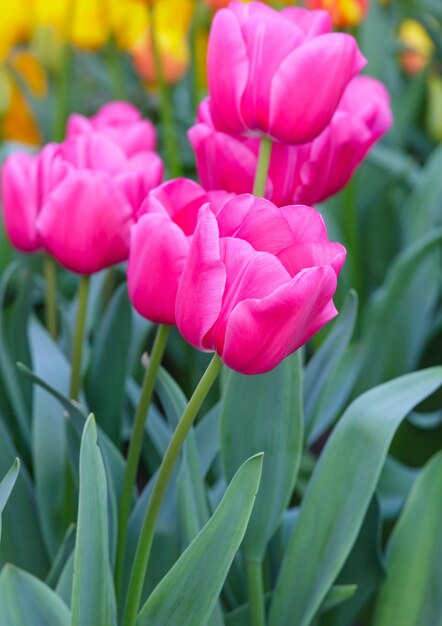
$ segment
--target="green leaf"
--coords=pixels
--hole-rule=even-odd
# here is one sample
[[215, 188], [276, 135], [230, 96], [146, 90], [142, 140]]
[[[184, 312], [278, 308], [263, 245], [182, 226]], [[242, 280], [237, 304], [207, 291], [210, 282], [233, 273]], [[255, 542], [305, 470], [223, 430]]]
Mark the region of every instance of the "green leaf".
[[349, 599], [354, 595], [357, 590], [357, 585], [353, 584], [348, 584], [346, 585], [335, 585], [330, 589], [325, 598], [320, 608], [321, 613], [325, 612], [343, 603]]
[[72, 523], [68, 528], [62, 542], [52, 563], [51, 568], [45, 580], [46, 584], [52, 588], [55, 588], [69, 559], [73, 553], [75, 545], [75, 527]]
[[442, 244], [442, 228], [430, 233], [400, 254], [391, 267], [384, 285], [377, 293], [374, 302], [365, 317], [362, 336], [366, 352], [356, 389], [358, 393], [384, 381], [398, 376], [409, 371], [415, 367], [423, 347], [431, 331], [435, 305], [439, 294], [440, 268], [438, 251]]
[[386, 565], [387, 575], [379, 596], [375, 613], [374, 626], [389, 626], [396, 624], [403, 626], [440, 626], [442, 622], [442, 498], [442, 451], [430, 460], [416, 481], [388, 544]]
[[[65, 495], [66, 485], [67, 450], [63, 409], [55, 398], [40, 386], [35, 386], [34, 393], [32, 431], [32, 448], [38, 511], [48, 553], [54, 557], [66, 531]], [[43, 379], [60, 393], [66, 394], [69, 388], [70, 366], [60, 349], [37, 319], [32, 318], [28, 330], [34, 371], [36, 376]]]
[[[47, 572], [48, 564], [47, 557], [38, 520], [37, 507], [32, 482], [24, 464], [21, 464], [20, 471], [10, 501], [4, 512], [2, 520], [2, 533], [3, 539], [0, 545], [0, 566], [7, 561], [27, 570], [40, 577], [44, 577]], [[10, 435], [0, 416], [0, 476], [7, 472], [17, 456], [17, 451], [14, 446]], [[16, 524], [19, 518], [21, 524]], [[26, 536], [26, 543], [22, 540]]]
[[264, 555], [268, 541], [280, 523], [284, 511], [290, 500], [294, 487], [301, 457], [303, 441], [302, 382], [302, 371], [301, 354], [297, 352], [268, 373], [256, 376], [245, 376], [230, 370], [222, 402], [221, 415], [221, 451], [227, 482], [231, 479], [236, 468], [247, 458], [260, 451], [264, 452], [263, 470], [259, 491], [242, 547], [246, 558], [260, 562]]
[[63, 602], [49, 587], [33, 576], [11, 565], [6, 565], [0, 575], [0, 625], [5, 626], [69, 626], [69, 610]]
[[15, 364], [15, 360], [11, 354], [10, 347], [8, 341], [8, 334], [5, 328], [4, 312], [6, 308], [5, 300], [7, 291], [15, 274], [21, 267], [16, 263], [12, 263], [6, 270], [1, 278], [0, 285], [0, 374], [3, 379], [5, 388], [13, 408], [20, 434], [27, 446], [30, 446], [30, 412], [23, 394]]
[[120, 441], [121, 418], [125, 394], [125, 382], [127, 373], [131, 331], [131, 308], [127, 294], [126, 284], [122, 284], [115, 292], [98, 328], [85, 382], [85, 392], [89, 406], [93, 407], [99, 424], [103, 430], [113, 442], [119, 445]]
[[356, 585], [357, 589], [350, 599], [344, 603], [331, 608], [321, 619], [320, 626], [349, 626], [353, 625], [357, 616], [383, 582], [384, 572], [381, 550], [381, 534], [382, 526], [379, 505], [376, 497], [373, 497], [365, 517], [358, 536], [347, 559], [336, 580], [337, 585], [346, 585], [351, 582]]
[[245, 533], [259, 485], [262, 467], [262, 453], [245, 462], [234, 477], [223, 499], [210, 520], [173, 567], [152, 593], [140, 612], [136, 626], [163, 626], [167, 624], [176, 624], [182, 626], [205, 626], [211, 615], [235, 554]]
[[316, 614], [325, 596], [343, 565], [356, 539], [380, 475], [394, 433], [405, 416], [420, 402], [435, 391], [442, 383], [442, 368], [438, 367], [407, 375], [373, 389], [356, 399], [346, 411], [333, 432], [318, 462], [308, 487], [296, 525], [286, 550], [276, 587], [270, 614], [269, 626], [307, 626]]
[[72, 615], [71, 626], [110, 626], [116, 623], [115, 614], [115, 602], [109, 554], [109, 541], [106, 479], [103, 462], [97, 443], [97, 432], [94, 418], [92, 414], [85, 423], [80, 454], [80, 486], [78, 520], [74, 562], [74, 576], [72, 596]]
[[17, 458], [8, 472], [1, 482], [0, 485], [0, 540], [1, 538], [1, 515], [8, 500], [16, 481], [19, 471], [20, 463], [18, 458]]
[[336, 367], [349, 343], [353, 333], [358, 309], [358, 296], [352, 289], [348, 294], [342, 310], [333, 325], [325, 340], [310, 360], [305, 368], [304, 387], [304, 395], [305, 399], [304, 406], [307, 437], [314, 425], [313, 418], [328, 378]]

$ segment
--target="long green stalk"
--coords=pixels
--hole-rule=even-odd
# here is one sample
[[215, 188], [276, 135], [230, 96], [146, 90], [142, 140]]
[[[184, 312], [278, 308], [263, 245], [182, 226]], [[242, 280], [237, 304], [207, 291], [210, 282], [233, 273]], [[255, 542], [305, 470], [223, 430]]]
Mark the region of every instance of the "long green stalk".
[[128, 452], [127, 461], [124, 474], [123, 485], [119, 508], [116, 568], [115, 578], [118, 598], [118, 592], [121, 588], [122, 581], [127, 531], [132, 499], [133, 490], [140, 458], [145, 427], [148, 411], [154, 388], [157, 375], [165, 349], [170, 329], [168, 325], [159, 325], [142, 385], [139, 403], [135, 414], [133, 427]]
[[217, 377], [222, 367], [222, 363], [219, 357], [215, 354], [193, 394], [181, 418], [173, 435], [159, 469], [157, 477], [151, 496], [141, 531], [130, 578], [122, 626], [135, 626], [140, 603], [143, 586], [156, 524], [163, 499], [181, 448], [200, 408]]
[[70, 398], [74, 400], [78, 400], [81, 383], [81, 368], [84, 339], [86, 317], [89, 291], [89, 275], [81, 275], [78, 291], [78, 305], [74, 333], [72, 351], [71, 376], [70, 389]]
[[265, 609], [263, 584], [262, 565], [260, 562], [248, 560], [246, 564], [247, 577], [250, 612], [251, 626], [265, 626]]
[[57, 285], [56, 264], [54, 258], [47, 254], [46, 253], [43, 258], [43, 268], [46, 285], [45, 294], [45, 314], [46, 326], [49, 333], [55, 341], [57, 338], [57, 304], [56, 300], [57, 292]]

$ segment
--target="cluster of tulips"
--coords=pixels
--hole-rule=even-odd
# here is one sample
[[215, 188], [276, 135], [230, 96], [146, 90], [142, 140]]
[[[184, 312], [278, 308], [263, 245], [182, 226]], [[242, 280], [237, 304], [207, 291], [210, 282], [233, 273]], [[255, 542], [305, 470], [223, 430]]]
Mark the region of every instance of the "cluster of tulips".
[[[111, 102], [90, 118], [75, 114], [69, 118], [64, 141], [48, 144], [36, 155], [13, 153], [2, 168], [2, 187], [5, 227], [13, 246], [24, 252], [43, 251], [67, 269], [81, 276], [78, 315], [84, 317], [84, 288], [90, 275], [127, 260], [128, 293], [135, 309], [146, 318], [159, 324], [130, 446], [118, 526], [117, 579], [121, 568], [133, 487], [139, 458], [146, 410], [169, 327], [175, 325], [192, 347], [215, 354], [186, 410], [162, 462], [142, 530], [129, 585], [124, 624], [132, 626], [136, 620], [156, 517], [180, 448], [196, 414], [223, 364], [242, 374], [261, 374], [274, 368], [337, 314], [333, 299], [346, 252], [341, 244], [330, 241], [322, 215], [310, 206], [341, 190], [373, 144], [388, 130], [392, 122], [388, 93], [381, 83], [359, 73], [366, 63], [352, 35], [333, 32], [329, 14], [292, 7], [278, 12], [259, 2], [234, 3], [216, 13], [210, 36], [208, 54], [209, 97], [201, 103], [196, 124], [189, 131], [201, 184], [184, 177], [163, 182], [163, 164], [156, 151], [156, 130], [130, 103]], [[74, 339], [71, 398], [79, 398], [81, 356], [76, 332]]]
[[43, 248], [68, 270], [88, 275], [128, 259], [128, 283], [131, 300], [141, 314], [154, 322], [177, 325], [184, 337], [198, 349], [217, 352], [228, 366], [247, 375], [267, 371], [299, 347], [336, 314], [332, 299], [346, 252], [340, 244], [329, 242], [322, 216], [309, 206], [341, 190], [372, 145], [389, 129], [391, 122], [388, 93], [378, 81], [358, 74], [365, 62], [352, 36], [331, 32], [331, 20], [326, 12], [289, 8], [277, 12], [258, 2], [248, 4], [234, 3], [216, 14], [210, 37], [208, 64], [209, 96], [200, 106], [197, 122], [189, 131], [202, 186], [188, 179], [177, 179], [161, 184], [164, 166], [155, 151], [155, 129], [131, 104], [116, 102], [105, 106], [89, 120], [77, 114], [70, 117], [64, 142], [47, 144], [37, 156], [15, 153], [3, 167], [4, 222], [15, 247], [28, 252]]

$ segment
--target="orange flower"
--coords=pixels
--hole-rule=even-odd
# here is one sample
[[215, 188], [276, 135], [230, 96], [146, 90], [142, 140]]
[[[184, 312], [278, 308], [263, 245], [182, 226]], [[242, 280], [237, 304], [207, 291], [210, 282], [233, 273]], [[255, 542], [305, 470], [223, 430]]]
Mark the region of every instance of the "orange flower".
[[305, 7], [312, 9], [322, 9], [327, 11], [331, 16], [334, 28], [343, 28], [356, 26], [364, 19], [369, 7], [369, 0], [305, 0]]

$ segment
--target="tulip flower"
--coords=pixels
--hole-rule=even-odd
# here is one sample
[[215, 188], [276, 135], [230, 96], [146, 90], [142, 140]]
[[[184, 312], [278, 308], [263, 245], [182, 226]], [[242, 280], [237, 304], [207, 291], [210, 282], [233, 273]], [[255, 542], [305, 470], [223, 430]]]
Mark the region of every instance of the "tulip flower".
[[[277, 205], [293, 203], [315, 204], [329, 197], [344, 187], [369, 150], [390, 128], [392, 121], [388, 92], [380, 82], [367, 76], [358, 76], [350, 82], [330, 123], [322, 133], [310, 143], [299, 145], [273, 144], [265, 196]], [[189, 140], [195, 152], [198, 175], [203, 186], [207, 189], [224, 189], [229, 192], [242, 193], [251, 192], [258, 159], [259, 142], [257, 138], [245, 138], [220, 132], [214, 127], [210, 99], [201, 102], [198, 112], [197, 124], [189, 130]]]
[[334, 28], [343, 28], [354, 27], [361, 23], [368, 11], [369, 7], [369, 0], [305, 0], [305, 6], [309, 9], [322, 9], [327, 11], [331, 17]]
[[241, 195], [227, 201], [216, 216], [207, 204], [201, 208], [196, 229], [189, 250], [178, 290], [176, 305], [176, 318], [178, 328], [187, 341], [200, 350], [216, 352], [228, 367], [245, 374], [258, 374], [268, 371], [301, 346], [317, 331], [337, 314], [332, 299], [336, 289], [338, 275], [345, 259], [346, 251], [340, 244], [329, 242], [326, 229], [320, 214], [310, 207], [299, 205], [279, 208], [266, 200], [249, 195]]
[[212, 200], [214, 208], [219, 208], [228, 194], [208, 193], [192, 180], [182, 178], [169, 181], [152, 190], [142, 205], [137, 223], [132, 227], [130, 252], [128, 266], [128, 289], [133, 306], [143, 316], [157, 323], [175, 324], [175, 302], [178, 285], [189, 248], [189, 242], [196, 226], [198, 213], [201, 206]]
[[63, 265], [72, 271], [82, 274], [90, 274], [126, 259], [128, 255], [130, 230], [142, 200], [150, 189], [160, 182], [162, 175], [162, 162], [154, 152], [137, 153], [129, 159], [120, 147], [104, 134], [92, 132], [84, 135], [73, 135], [61, 144], [48, 144], [43, 150], [39, 159], [39, 189], [41, 205], [37, 221], [37, 228], [46, 249]]
[[156, 147], [156, 133], [155, 128], [149, 120], [143, 119], [138, 109], [128, 102], [120, 102], [116, 101], [104, 105], [96, 114], [89, 118], [74, 113], [69, 117], [67, 127], [67, 136], [95, 131], [106, 134], [112, 139], [123, 149], [127, 156], [131, 157], [138, 152], [153, 151]]
[[295, 8], [288, 8], [278, 12], [259, 2], [247, 4], [234, 2], [216, 13], [210, 34], [208, 54], [208, 79], [214, 124], [220, 131], [247, 136], [267, 136], [274, 140], [292, 144], [309, 142], [322, 132], [329, 123], [349, 82], [366, 63], [358, 48], [355, 39], [348, 34], [332, 33], [330, 16], [322, 11], [311, 11]]

